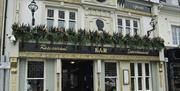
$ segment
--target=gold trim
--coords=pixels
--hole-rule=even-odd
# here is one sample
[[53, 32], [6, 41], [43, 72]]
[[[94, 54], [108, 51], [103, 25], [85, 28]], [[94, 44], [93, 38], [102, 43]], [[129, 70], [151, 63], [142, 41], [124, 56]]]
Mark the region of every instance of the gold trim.
[[96, 59], [105, 60], [130, 60], [134, 61], [132, 60], [141, 61], [160, 61], [158, 56], [150, 56], [134, 55], [112, 55], [108, 54], [110, 55], [106, 54], [88, 54], [72, 53], [53, 53], [37, 52], [20, 52], [19, 55], [19, 57], [26, 58], [24, 57], [33, 58], [47, 58], [62, 59], [60, 58], [69, 59], [83, 59], [98, 60]]
[[17, 72], [17, 58], [16, 57], [12, 57], [10, 58], [11, 66], [11, 72], [12, 74], [16, 74]]

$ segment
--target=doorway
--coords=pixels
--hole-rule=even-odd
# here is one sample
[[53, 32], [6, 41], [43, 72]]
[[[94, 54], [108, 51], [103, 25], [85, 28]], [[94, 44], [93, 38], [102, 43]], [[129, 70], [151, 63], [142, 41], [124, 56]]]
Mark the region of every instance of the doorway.
[[90, 60], [62, 60], [62, 91], [93, 91], [93, 62], [92, 60], [88, 61]]

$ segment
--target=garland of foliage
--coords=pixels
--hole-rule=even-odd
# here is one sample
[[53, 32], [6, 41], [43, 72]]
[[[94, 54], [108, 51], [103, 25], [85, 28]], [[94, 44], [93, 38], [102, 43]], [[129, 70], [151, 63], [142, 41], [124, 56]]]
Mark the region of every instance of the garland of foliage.
[[74, 30], [70, 29], [65, 30], [64, 28], [54, 28], [56, 27], [51, 28], [48, 30], [45, 25], [41, 25], [33, 27], [29, 26], [31, 25], [23, 24], [18, 24], [16, 23], [12, 25], [13, 33], [16, 39], [23, 43], [26, 41], [31, 41], [29, 40], [36, 41], [37, 44], [40, 41], [49, 41], [52, 43], [56, 42], [69, 43], [78, 44], [83, 46], [83, 45], [87, 44], [91, 44], [91, 46], [96, 45], [101, 45], [103, 48], [103, 45], [107, 44], [111, 45], [115, 47], [127, 48], [134, 49], [139, 49], [150, 50], [148, 49], [155, 50], [160, 50], [164, 48], [164, 41], [162, 38], [158, 37], [150, 38], [146, 36], [141, 37], [138, 35], [131, 36], [127, 34], [127, 35], [124, 36], [120, 33], [113, 33], [112, 35], [107, 32], [91, 31], [90, 30], [88, 31], [81, 29], [79, 29], [76, 33]]

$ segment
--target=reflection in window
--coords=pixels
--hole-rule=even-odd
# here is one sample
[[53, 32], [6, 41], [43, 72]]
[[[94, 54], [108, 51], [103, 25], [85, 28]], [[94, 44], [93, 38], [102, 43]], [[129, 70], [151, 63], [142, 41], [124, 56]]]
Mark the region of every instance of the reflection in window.
[[117, 73], [117, 68], [116, 63], [111, 63], [107, 62], [106, 64], [105, 62], [105, 91], [116, 91], [117, 87], [116, 87]]
[[130, 63], [131, 77], [131, 91], [148, 91], [146, 90], [150, 91], [150, 85], [151, 87], [150, 82], [151, 80], [150, 67], [149, 63]]
[[65, 26], [65, 21], [63, 20], [59, 20], [58, 23], [58, 27], [60, 27], [64, 28]]
[[69, 29], [75, 29], [75, 21], [69, 21]]
[[76, 27], [76, 13], [75, 11], [71, 11], [63, 9], [54, 8], [52, 9], [47, 9], [47, 22], [46, 22], [48, 30], [49, 29], [53, 28], [51, 27], [56, 27], [68, 29], [70, 28], [71, 29], [75, 29]]
[[47, 28], [50, 29], [53, 27], [54, 20], [52, 19], [47, 19]]
[[44, 85], [43, 79], [30, 79], [32, 80], [27, 80], [27, 91], [44, 91], [43, 88], [43, 83]]
[[173, 44], [180, 44], [180, 27], [178, 26], [172, 26], [172, 34]]
[[50, 17], [54, 17], [54, 10], [52, 10], [48, 9], [47, 16]]
[[117, 20], [117, 29], [118, 31], [116, 32], [119, 32], [123, 34], [127, 34], [132, 35], [130, 36], [136, 35], [141, 32], [138, 31], [140, 30], [139, 27], [140, 29], [139, 24], [140, 21], [138, 19], [134, 19], [128, 18], [119, 17]]
[[29, 60], [28, 64], [27, 68], [28, 66], [27, 81], [27, 91], [44, 91], [44, 62], [34, 61], [30, 61]]

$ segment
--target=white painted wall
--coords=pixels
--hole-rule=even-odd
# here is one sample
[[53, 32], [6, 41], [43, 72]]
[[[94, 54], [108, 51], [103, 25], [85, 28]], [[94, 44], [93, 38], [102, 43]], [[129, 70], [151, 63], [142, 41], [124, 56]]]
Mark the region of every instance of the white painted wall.
[[178, 0], [166, 0], [167, 4], [171, 5], [175, 5], [178, 6]]
[[161, 11], [158, 18], [159, 25], [158, 23], [159, 36], [163, 38], [165, 41], [165, 45], [168, 46], [176, 47], [179, 45], [173, 45], [172, 38], [172, 34], [171, 25], [175, 25], [180, 26], [180, 11], [179, 13], [177, 12], [165, 11]]

